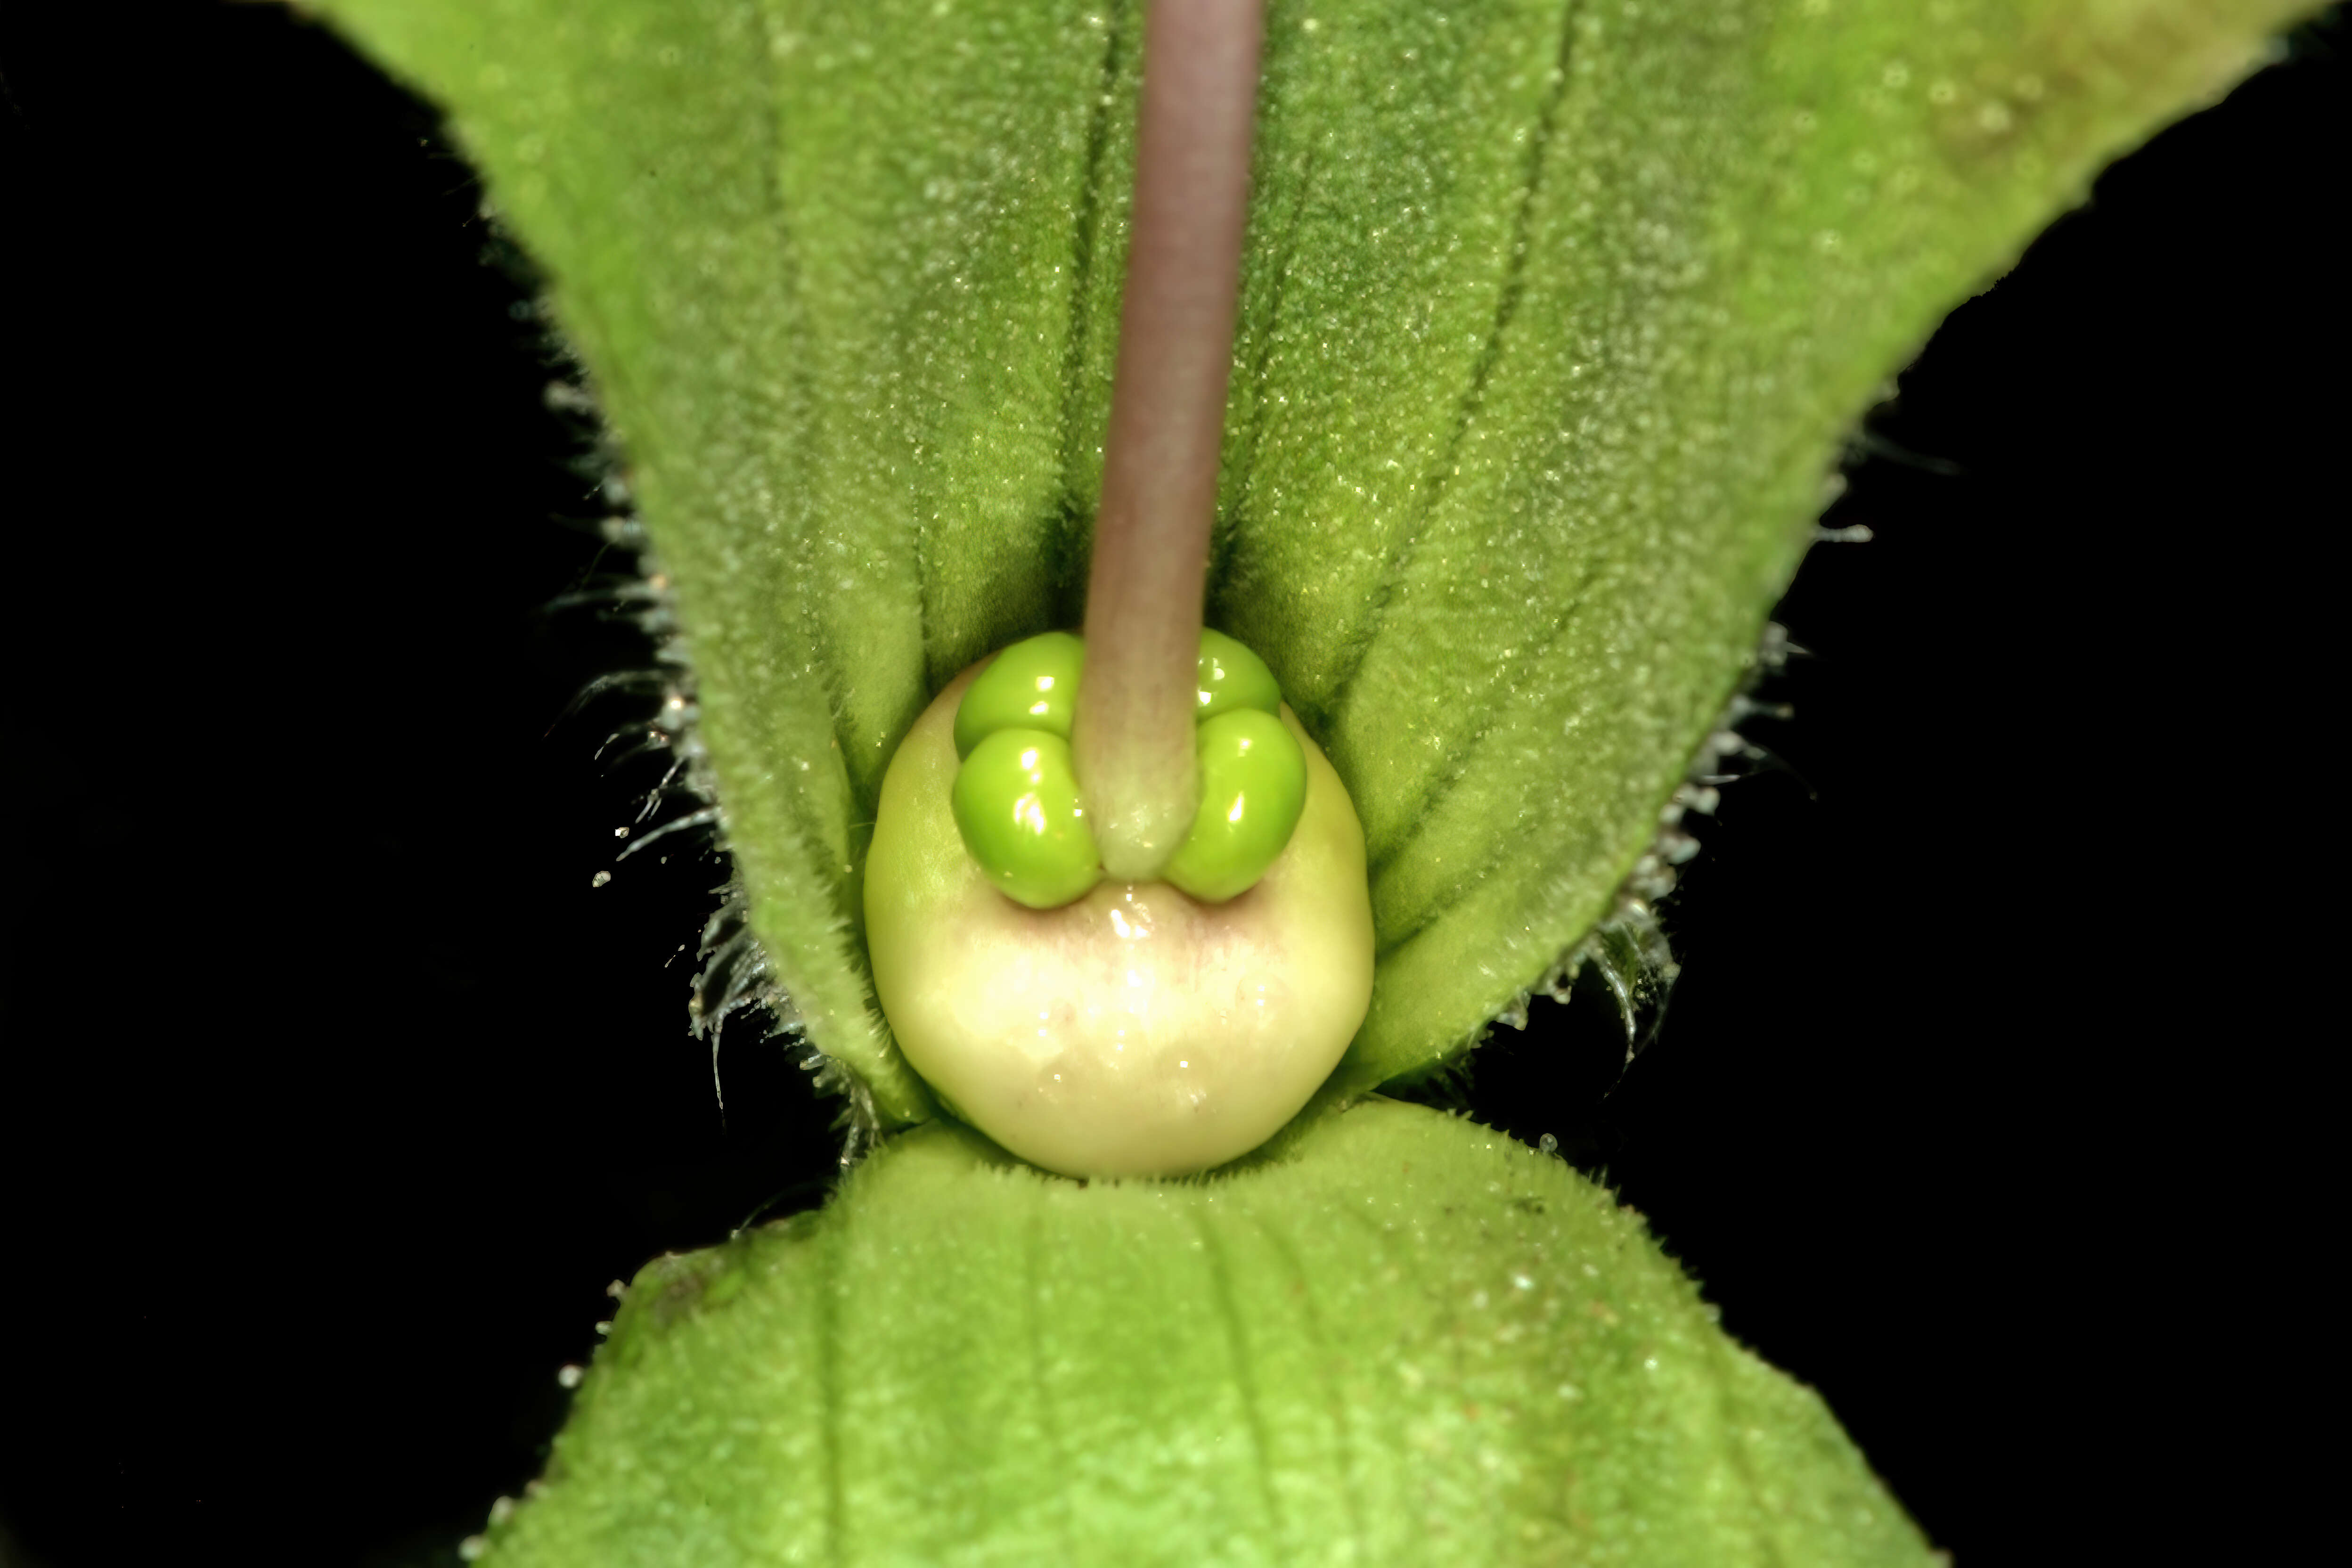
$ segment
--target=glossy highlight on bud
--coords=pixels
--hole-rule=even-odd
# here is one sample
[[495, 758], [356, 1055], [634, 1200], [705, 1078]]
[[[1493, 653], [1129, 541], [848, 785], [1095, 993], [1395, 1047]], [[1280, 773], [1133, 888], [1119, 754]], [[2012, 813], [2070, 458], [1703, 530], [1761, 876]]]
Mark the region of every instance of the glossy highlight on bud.
[[1078, 637], [1066, 632], [1049, 632], [1003, 648], [976, 678], [959, 708], [954, 729], [958, 757], [968, 757], [983, 738], [996, 731], [1013, 728], [1045, 731], [1067, 741], [1071, 734], [1077, 687], [1084, 661], [1084, 644]]
[[1194, 717], [1202, 721], [1241, 709], [1253, 709], [1270, 715], [1278, 715], [1281, 699], [1278, 684], [1264, 660], [1239, 641], [1221, 632], [1202, 628], [1197, 678], [1199, 708]]
[[1003, 894], [1032, 909], [1054, 909], [1083, 896], [1102, 879], [1098, 851], [1081, 808], [1069, 742], [1043, 729], [1003, 729], [982, 737], [959, 768], [950, 798], [958, 829], [972, 856]]
[[1222, 903], [1254, 887], [1289, 840], [1305, 805], [1307, 773], [1303, 752], [1275, 714], [1254, 708], [1238, 708], [1208, 720], [1199, 726], [1197, 743], [1202, 777], [1201, 804], [1191, 833], [1165, 871], [1165, 880], [1203, 902]]

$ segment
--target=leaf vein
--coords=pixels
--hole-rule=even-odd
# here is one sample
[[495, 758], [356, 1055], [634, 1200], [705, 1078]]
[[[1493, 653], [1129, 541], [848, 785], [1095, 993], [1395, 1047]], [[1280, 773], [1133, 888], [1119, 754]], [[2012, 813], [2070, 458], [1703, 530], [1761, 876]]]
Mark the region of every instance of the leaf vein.
[[1513, 217], [1512, 236], [1494, 317], [1463, 395], [1443, 454], [1426, 477], [1416, 512], [1394, 546], [1372, 595], [1360, 631], [1352, 643], [1346, 669], [1329, 688], [1323, 708], [1333, 716], [1340, 712], [1371, 648], [1382, 634], [1390, 607], [1442, 498], [1503, 351], [1504, 339], [1522, 300], [1536, 195], [1541, 183], [1549, 150], [1565, 96], [1580, 0], [1565, 0], [1552, 79], [1532, 132]]

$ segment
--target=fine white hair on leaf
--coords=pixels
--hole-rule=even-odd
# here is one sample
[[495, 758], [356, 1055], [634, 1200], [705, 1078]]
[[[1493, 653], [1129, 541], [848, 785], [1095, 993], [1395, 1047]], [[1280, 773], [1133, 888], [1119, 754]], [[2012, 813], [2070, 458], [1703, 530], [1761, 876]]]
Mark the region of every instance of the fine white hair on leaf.
[[1680, 969], [1656, 909], [1676, 888], [1680, 868], [1696, 855], [1701, 845], [1686, 827], [1691, 816], [1711, 816], [1718, 805], [1720, 786], [1748, 777], [1772, 756], [1738, 731], [1738, 726], [1756, 718], [1788, 720], [1794, 712], [1789, 704], [1757, 700], [1756, 690], [1782, 669], [1790, 657], [1803, 654], [1779, 623], [1767, 623], [1738, 688], [1693, 753], [1685, 779], [1660, 810], [1656, 833], [1621, 883], [1609, 913], [1566, 951], [1534, 985], [1519, 992], [1466, 1042], [1473, 1046], [1498, 1025], [1523, 1031], [1535, 995], [1565, 1005], [1588, 965], [1613, 999], [1626, 1041], [1626, 1066], [1657, 1036]]
[[[653, 552], [618, 453], [597, 416], [597, 402], [583, 371], [540, 315], [551, 376], [543, 395], [546, 405], [572, 422], [583, 451], [577, 468], [605, 511], [593, 525], [606, 549], [598, 570], [546, 605], [550, 612], [580, 613], [635, 628], [649, 647], [651, 661], [643, 667], [608, 671], [586, 682], [559, 716], [558, 722], [603, 703], [653, 706], [616, 723], [595, 751], [596, 760], [613, 772], [666, 755], [668, 762], [654, 783], [634, 799], [635, 819], [615, 828], [616, 864], [657, 841], [692, 843], [723, 864], [730, 862], [726, 819], [702, 740], [693, 664], [677, 616], [670, 578]], [[819, 1091], [842, 1096], [843, 1166], [861, 1155], [880, 1122], [870, 1095], [857, 1077], [809, 1044], [802, 1016], [782, 986], [750, 923], [748, 892], [730, 868], [695, 948], [697, 963], [687, 1007], [689, 1035], [710, 1050], [714, 1097], [725, 1113], [719, 1058], [728, 1024], [757, 1019], [757, 1042], [787, 1041]], [[656, 816], [678, 806], [685, 808], [647, 828]]]

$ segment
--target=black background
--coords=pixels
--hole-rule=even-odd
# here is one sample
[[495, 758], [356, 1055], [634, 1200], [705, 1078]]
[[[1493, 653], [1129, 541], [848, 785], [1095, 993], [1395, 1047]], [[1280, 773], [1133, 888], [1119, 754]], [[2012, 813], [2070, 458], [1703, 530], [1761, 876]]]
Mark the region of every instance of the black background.
[[[550, 721], [587, 677], [643, 658], [625, 630], [544, 606], [602, 565], [577, 434], [542, 402], [549, 367], [520, 284], [485, 256], [477, 188], [422, 108], [276, 7], [186, 5], [9, 8], [5, 16], [5, 503], [9, 550], [0, 1155], [0, 1564], [423, 1563], [529, 1477], [562, 1409], [555, 1369], [591, 1352], [604, 1285], [660, 1251], [714, 1241], [773, 1195], [804, 1207], [833, 1161], [830, 1115], [780, 1050], [735, 1037], [723, 1122], [682, 1011], [690, 943], [720, 872], [688, 851], [590, 888], [647, 776], [592, 763], [606, 723]], [[1813, 654], [1775, 685], [1800, 717], [1749, 728], [1784, 763], [1731, 789], [1669, 914], [1685, 971], [1663, 1036], [1611, 1096], [1607, 1020], [1549, 1007], [1478, 1058], [1468, 1097], [1482, 1115], [1606, 1171], [1723, 1304], [1729, 1329], [1823, 1393], [1910, 1509], [1964, 1563], [2183, 1550], [2204, 1531], [2248, 1556], [2298, 1517], [2326, 1455], [2274, 1427], [2273, 1393], [2326, 1420], [2336, 1364], [2306, 1278], [2331, 1232], [2294, 1215], [2327, 1163], [2316, 1058], [2333, 1050], [2333, 751], [2342, 619], [2326, 577], [2342, 512], [2347, 30], [2340, 15], [2233, 98], [2121, 165], [1994, 290], [1959, 310], [1874, 419], [1832, 523], [1867, 522], [1877, 542], [1816, 550], [1780, 615]]]

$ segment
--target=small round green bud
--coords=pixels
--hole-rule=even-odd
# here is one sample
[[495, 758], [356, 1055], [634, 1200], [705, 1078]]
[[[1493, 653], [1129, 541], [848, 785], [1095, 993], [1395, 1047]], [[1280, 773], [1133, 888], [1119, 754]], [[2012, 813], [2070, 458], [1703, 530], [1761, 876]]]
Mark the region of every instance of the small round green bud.
[[[958, 757], [968, 757], [984, 737], [1001, 730], [1020, 729], [1044, 731], [1067, 741], [1072, 731], [1077, 684], [1083, 664], [1084, 646], [1078, 636], [1058, 630], [1034, 637], [1004, 648], [971, 684], [957, 711], [954, 734]], [[1207, 655], [1202, 659], [1205, 680]]]
[[1223, 903], [1255, 885], [1289, 841], [1305, 805], [1307, 770], [1301, 748], [1276, 714], [1244, 707], [1216, 715], [1197, 726], [1197, 749], [1202, 773], [1201, 803], [1189, 836], [1163, 872], [1165, 879], [1191, 896], [1209, 903]]
[[1015, 1154], [1050, 1170], [1087, 1177], [1172, 1176], [1221, 1165], [1259, 1145], [1292, 1117], [1327, 1079], [1363, 1021], [1372, 989], [1374, 940], [1362, 831], [1333, 766], [1286, 710], [1280, 721], [1306, 761], [1305, 803], [1288, 843], [1247, 895], [1211, 904], [1168, 882], [1100, 882], [1059, 908], [1023, 907], [968, 849], [956, 803], [964, 776], [989, 766], [993, 739], [959, 768], [952, 734], [957, 706], [972, 679], [966, 675], [941, 692], [898, 748], [884, 782], [864, 882], [866, 930], [877, 995], [908, 1063], [969, 1121]]
[[[954, 812], [969, 852], [1001, 892], [1033, 909], [1055, 908], [1083, 895], [1100, 880], [1099, 848], [1081, 817], [1069, 745], [1084, 659], [1084, 642], [1067, 632], [1050, 632], [1005, 647], [971, 680], [954, 709], [953, 739], [957, 754], [966, 764], [955, 785]], [[1281, 852], [1298, 819], [1306, 770], [1297, 743], [1282, 726], [1280, 690], [1268, 667], [1252, 650], [1223, 633], [1202, 628], [1198, 660], [1197, 753], [1206, 790], [1189, 838], [1163, 876], [1192, 897], [1221, 903], [1248, 889]], [[995, 736], [1024, 737], [996, 747], [979, 759]], [[1041, 750], [1030, 736], [1055, 742]]]
[[1269, 715], [1278, 714], [1281, 700], [1279, 687], [1268, 667], [1251, 649], [1227, 635], [1204, 627], [1202, 632], [1198, 670], [1199, 707], [1194, 717], [1202, 721], [1238, 710], [1255, 710]]
[[1065, 738], [1042, 729], [998, 729], [977, 742], [956, 773], [951, 793], [952, 814], [966, 848], [994, 887], [1010, 899], [1033, 909], [1055, 909], [1083, 896], [1102, 879], [1098, 850], [1081, 807], [1070, 744]]

